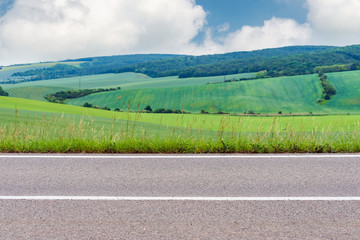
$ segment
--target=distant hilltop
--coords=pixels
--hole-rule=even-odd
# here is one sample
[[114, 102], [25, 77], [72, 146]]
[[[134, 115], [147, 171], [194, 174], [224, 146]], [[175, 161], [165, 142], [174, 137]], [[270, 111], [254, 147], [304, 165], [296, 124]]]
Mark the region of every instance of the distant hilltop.
[[32, 64], [26, 65], [18, 65], [9, 69], [5, 66], [0, 73], [0, 82], [3, 83], [63, 78], [97, 74], [130, 72], [141, 73], [153, 77], [179, 76], [181, 78], [215, 76], [244, 73], [252, 73], [261, 72], [266, 77], [289, 76], [317, 73], [320, 69], [325, 72], [355, 70], [360, 69], [360, 45], [354, 45], [345, 47], [323, 46], [295, 46], [260, 50], [254, 51], [234, 52], [230, 53], [198, 56], [163, 54], [142, 54], [101, 57], [93, 57], [74, 59], [57, 62]]

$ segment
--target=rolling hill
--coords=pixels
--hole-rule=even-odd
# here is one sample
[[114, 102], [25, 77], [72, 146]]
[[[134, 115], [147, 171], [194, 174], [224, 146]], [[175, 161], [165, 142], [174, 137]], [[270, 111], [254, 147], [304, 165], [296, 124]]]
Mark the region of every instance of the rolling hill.
[[[59, 127], [58, 132], [66, 128], [66, 132], [70, 126], [74, 127], [78, 124], [89, 125], [85, 127], [94, 127], [98, 130], [109, 132], [113, 126], [118, 131], [122, 131], [126, 128], [135, 127], [140, 131], [145, 131], [156, 134], [162, 133], [169, 134], [176, 128], [180, 135], [182, 131], [191, 132], [195, 130], [208, 131], [226, 131], [231, 132], [235, 130], [243, 132], [254, 133], [261, 131], [267, 131], [273, 127], [275, 122], [280, 129], [289, 128], [293, 130], [311, 132], [316, 128], [316, 131], [329, 130], [344, 131], [353, 130], [360, 131], [359, 124], [359, 117], [356, 115], [344, 115], [314, 116], [310, 117], [306, 116], [278, 117], [258, 117], [219, 115], [194, 114], [166, 114], [136, 113], [119, 112], [109, 111], [59, 104], [0, 96], [0, 133], [8, 128], [6, 127], [17, 123], [19, 129], [22, 123], [33, 128], [46, 124], [51, 128]], [[62, 126], [55, 125], [60, 122]]]
[[[178, 76], [182, 78], [227, 75], [234, 74], [256, 72], [266, 70], [268, 77], [301, 75], [314, 73], [316, 68], [321, 66], [344, 65], [348, 65], [349, 70], [360, 70], [360, 45], [344, 47], [318, 46], [296, 46], [261, 50], [246, 52], [237, 52], [221, 54], [198, 56], [171, 55], [161, 54], [132, 55], [84, 58], [64, 61], [42, 68], [26, 69], [19, 69], [18, 72], [13, 72], [10, 77], [4, 79], [0, 74], [0, 82], [18, 80], [29, 81], [91, 75], [107, 73], [116, 73], [133, 72], [145, 74], [154, 78], [172, 76]], [[81, 63], [77, 66], [71, 65], [74, 63]]]
[[[360, 92], [360, 71], [354, 71], [360, 68], [360, 45], [344, 47], [310, 46], [300, 46], [245, 52], [200, 56], [161, 55], [157, 54], [84, 58], [59, 62], [22, 65], [3, 67], [0, 71], [0, 77], [3, 81], [1, 86], [12, 97], [45, 101], [45, 96], [59, 91], [66, 91], [74, 89], [105, 88], [121, 87], [122, 90], [93, 94], [80, 98], [65, 101], [69, 104], [81, 106], [86, 102], [100, 107], [119, 108], [124, 111], [128, 109], [135, 111], [149, 105], [154, 109], [184, 110], [190, 112], [197, 113], [203, 110], [213, 113], [220, 112], [238, 113], [251, 112], [270, 114], [279, 113], [360, 113], [358, 92]], [[322, 97], [322, 89], [317, 74], [312, 74], [319, 71], [334, 73], [327, 73], [329, 80], [334, 86], [337, 93], [330, 101], [320, 104], [316, 102]], [[134, 72], [121, 72], [126, 70]], [[232, 75], [228, 73], [237, 73]]]
[[[72, 89], [80, 89], [103, 88], [120, 87], [127, 90], [131, 89], [152, 88], [175, 87], [202, 85], [208, 83], [222, 82], [224, 80], [224, 76], [221, 76], [197, 78], [179, 79], [177, 76], [160, 78], [151, 78], [143, 74], [133, 73], [122, 73], [120, 74], [103, 74], [59, 79], [35, 81], [26, 82], [15, 84], [5, 84], [1, 86], [9, 93], [11, 97], [15, 97], [36, 100], [45, 100], [44, 96], [59, 91], [66, 91]], [[238, 79], [241, 78], [252, 78], [256, 75], [252, 73], [241, 74], [225, 76], [225, 78], [230, 80], [234, 78]]]
[[329, 74], [329, 79], [334, 85], [338, 92], [331, 101], [325, 104], [316, 103], [322, 95], [322, 91], [317, 74], [287, 77], [270, 78], [226, 83], [171, 87], [161, 87], [154, 89], [145, 88], [129, 90], [122, 90], [113, 92], [99, 93], [68, 101], [69, 104], [76, 105], [82, 105], [86, 102], [99, 106], [106, 106], [112, 108], [119, 108], [126, 111], [130, 102], [130, 110], [141, 109], [150, 104], [153, 109], [163, 108], [175, 110], [178, 109], [197, 113], [201, 110], [205, 110], [214, 113], [220, 111], [235, 113], [241, 113], [251, 111], [259, 113], [269, 113], [273, 114], [281, 111], [285, 113], [340, 113], [355, 112], [360, 113], [360, 98], [358, 97], [360, 90], [360, 71], [352, 71], [350, 72], [333, 73]]

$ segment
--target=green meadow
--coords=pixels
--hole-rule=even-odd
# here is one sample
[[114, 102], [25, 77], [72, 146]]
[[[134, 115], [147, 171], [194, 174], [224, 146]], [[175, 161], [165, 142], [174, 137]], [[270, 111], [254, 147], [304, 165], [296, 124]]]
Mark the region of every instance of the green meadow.
[[[1, 85], [12, 97], [0, 97], [0, 152], [30, 152], [149, 153], [261, 153], [286, 152], [360, 152], [360, 119], [359, 114], [360, 71], [327, 74], [330, 82], [336, 87], [337, 94], [325, 104], [316, 103], [323, 93], [317, 75], [310, 75], [262, 79], [223, 83], [224, 79], [252, 78], [255, 74], [243, 74], [202, 78], [179, 79], [178, 77], [152, 78], [142, 74], [131, 73], [109, 74], [20, 83], [20, 84]], [[68, 104], [57, 104], [46, 102], [44, 96], [54, 92], [79, 88], [79, 84], [84, 88], [97, 88], [122, 87], [117, 91], [93, 94], [66, 102]], [[160, 108], [185, 110], [193, 114], [157, 114], [140, 112], [148, 104], [154, 109]], [[86, 102], [96, 105], [122, 109], [121, 112], [110, 111], [80, 107]], [[221, 111], [237, 114], [199, 114], [201, 109], [213, 113]], [[252, 111], [263, 115], [244, 115], [240, 113]]]
[[70, 65], [76, 67], [80, 67], [80, 66], [83, 62], [79, 61], [75, 61], [73, 62], [50, 62], [46, 63], [26, 64], [20, 65], [6, 66], [1, 68], [0, 71], [0, 82], [2, 83], [6, 83], [9, 81], [15, 82], [19, 83], [25, 79], [29, 79], [31, 77], [24, 77], [18, 76], [20, 77], [13, 76], [14, 73], [20, 72], [24, 72], [26, 71], [39, 69], [52, 67], [58, 64], [63, 64]]
[[81, 106], [87, 102], [100, 107], [119, 108], [123, 111], [143, 109], [149, 104], [154, 110], [161, 108], [176, 110], [183, 110], [194, 113], [198, 113], [203, 110], [213, 113], [220, 111], [231, 113], [242, 113], [251, 111], [263, 114], [275, 114], [280, 111], [284, 114], [295, 113], [306, 114], [310, 113], [317, 114], [355, 114], [360, 113], [360, 100], [358, 96], [360, 91], [360, 71], [353, 71], [349, 72], [328, 73], [329, 81], [335, 86], [337, 93], [332, 99], [325, 104], [318, 104], [322, 90], [317, 75], [308, 75], [262, 79], [223, 83], [224, 79], [228, 80], [254, 77], [254, 74], [243, 74], [212, 77], [181, 79], [177, 77], [151, 78], [143, 74], [131, 73], [95, 75], [81, 77], [29, 82], [14, 84], [0, 85], [13, 97], [45, 101], [44, 96], [52, 93], [74, 89], [100, 88], [121, 87], [122, 89], [118, 91], [99, 93], [67, 101], [66, 104]]
[[49, 113], [71, 115], [76, 116], [81, 119], [84, 116], [93, 117], [97, 117], [105, 119], [114, 119], [162, 125], [168, 127], [177, 127], [207, 130], [212, 131], [216, 131], [223, 130], [229, 132], [233, 131], [250, 133], [259, 132], [264, 132], [271, 129], [276, 122], [278, 129], [283, 129], [307, 132], [317, 131], [318, 132], [330, 129], [334, 131], [351, 131], [357, 129], [360, 119], [358, 115], [331, 115], [309, 116], [237, 116], [213, 114], [164, 114], [117, 112], [60, 104], [49, 103], [45, 102], [6, 97], [0, 97], [0, 109], [7, 109], [7, 111], [19, 112], [24, 111], [32, 111], [38, 115], [49, 114]]
[[355, 115], [297, 116], [252, 117], [246, 116], [183, 114], [160, 114], [116, 112], [29, 100], [5, 97], [0, 97], [0, 152], [51, 152], [136, 153], [229, 153], [240, 152], [244, 153], [299, 152], [358, 152], [360, 148], [360, 128], [359, 117]]
[[351, 72], [331, 73], [327, 74], [329, 79], [332, 83], [337, 91], [337, 93], [332, 100], [327, 103], [327, 107], [328, 106], [332, 108], [343, 109], [347, 109], [350, 111], [360, 112], [360, 71], [349, 71]]
[[281, 110], [284, 113], [310, 113], [308, 112], [327, 113], [333, 111], [326, 107], [315, 104], [321, 94], [321, 88], [316, 75], [307, 75], [305, 76], [287, 77], [268, 79], [264, 79], [236, 82], [216, 84], [206, 84], [193, 86], [149, 89], [123, 90], [107, 93], [99, 93], [76, 99], [67, 102], [68, 104], [77, 105], [82, 105], [86, 102], [99, 106], [104, 106], [126, 110], [130, 104], [130, 109], [135, 111], [138, 107], [141, 109], [150, 104], [153, 109], [164, 108], [173, 110], [178, 109], [198, 113], [202, 110], [213, 112], [223, 111], [233, 113], [241, 113], [251, 111], [259, 113], [276, 113]]
[[[224, 81], [224, 76], [197, 78], [179, 79], [177, 76], [160, 78], [151, 78], [143, 74], [133, 73], [123, 73], [119, 74], [105, 74], [85, 76], [50, 80], [37, 81], [18, 83], [20, 84], [5, 84], [1, 85], [10, 95], [12, 97], [22, 98], [36, 100], [45, 100], [44, 96], [48, 94], [63, 90], [76, 89], [104, 88], [119, 87], [126, 90], [133, 89], [137, 89], [173, 87], [191, 86]], [[225, 76], [225, 79], [253, 78], [256, 75], [252, 73], [247, 74], [238, 74]]]
[[73, 66], [78, 67], [84, 62], [82, 61], [73, 61], [69, 62], [50, 62], [44, 63], [26, 64], [19, 65], [7, 66], [3, 67], [0, 71], [1, 72], [11, 71], [15, 70], [19, 71], [23, 69], [32, 68], [45, 68], [52, 67], [58, 64], [64, 64]]
[[326, 104], [318, 104], [317, 102], [323, 93], [317, 75], [310, 75], [287, 77], [271, 78], [216, 84], [206, 84], [189, 86], [173, 87], [165, 87], [153, 89], [145, 88], [94, 94], [80, 98], [71, 100], [66, 103], [80, 106], [87, 102], [99, 106], [106, 106], [113, 109], [118, 108], [126, 111], [130, 105], [130, 110], [142, 109], [149, 104], [154, 109], [162, 108], [174, 110], [178, 109], [196, 113], [205, 110], [214, 113], [220, 111], [232, 113], [241, 113], [251, 111], [258, 113], [276, 114], [280, 111], [283, 113], [302, 113], [335, 114], [360, 113], [358, 93], [360, 92], [360, 71], [354, 71], [331, 74], [329, 74], [329, 79], [334, 85], [338, 92], [333, 99]]

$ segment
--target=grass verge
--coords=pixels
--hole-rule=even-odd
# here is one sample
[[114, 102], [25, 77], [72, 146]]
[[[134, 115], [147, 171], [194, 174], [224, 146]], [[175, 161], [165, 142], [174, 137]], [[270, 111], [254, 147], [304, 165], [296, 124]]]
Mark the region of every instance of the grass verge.
[[0, 152], [7, 153], [351, 153], [360, 151], [360, 127], [353, 127], [349, 130], [342, 130], [334, 131], [332, 127], [318, 131], [316, 127], [311, 131], [283, 129], [281, 124], [274, 117], [272, 124], [266, 129], [259, 127], [256, 132], [241, 131], [242, 128], [231, 131], [226, 131], [228, 122], [222, 121], [219, 126], [215, 126], [214, 131], [184, 127], [167, 126], [138, 122], [131, 119], [127, 120], [120, 120], [107, 118], [79, 117], [60, 114], [54, 115], [38, 115], [27, 112], [19, 114], [17, 110], [13, 111], [3, 112], [0, 124]]

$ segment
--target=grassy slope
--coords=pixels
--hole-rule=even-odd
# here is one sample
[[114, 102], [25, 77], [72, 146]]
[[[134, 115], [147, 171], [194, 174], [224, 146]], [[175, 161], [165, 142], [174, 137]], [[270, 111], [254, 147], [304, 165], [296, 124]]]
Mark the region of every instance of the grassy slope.
[[[0, 97], [0, 152], [79, 153], [220, 153], [272, 153], [295, 152], [313, 153], [326, 152], [360, 152], [359, 140], [360, 132], [358, 116], [289, 117], [274, 118], [217, 116], [211, 115], [175, 115], [114, 113], [98, 110], [90, 109], [86, 116], [68, 114], [72, 113], [79, 114], [84, 110], [78, 107], [12, 98]], [[22, 109], [38, 110], [43, 112], [30, 111]], [[171, 126], [184, 126], [184, 128], [176, 127]], [[207, 127], [213, 131], [206, 131]], [[94, 117], [98, 114], [102, 117]], [[196, 126], [200, 130], [195, 130]], [[63, 112], [64, 114], [54, 113]]]
[[[159, 108], [182, 109], [194, 112], [198, 112], [202, 109], [212, 112], [220, 111], [237, 112], [241, 113], [250, 110], [263, 113], [275, 113], [279, 111], [286, 113], [306, 113], [310, 112], [317, 113], [335, 113], [360, 112], [359, 104], [360, 100], [358, 96], [360, 91], [360, 71], [333, 73], [328, 74], [330, 80], [334, 85], [338, 93], [334, 98], [325, 105], [316, 104], [316, 100], [321, 96], [321, 89], [316, 75], [287, 77], [211, 85], [204, 84], [210, 82], [219, 82], [223, 80], [223, 76], [204, 78], [179, 79], [175, 77], [170, 77], [153, 79], [141, 74], [130, 73], [98, 75], [82, 77], [81, 82], [82, 88], [114, 87], [120, 86], [124, 89], [118, 92], [104, 93], [97, 94], [69, 101], [72, 105], [81, 105], [86, 102], [101, 106], [107, 106], [113, 108], [119, 107], [126, 110], [130, 100], [132, 110], [136, 110], [139, 102], [141, 109], [150, 104], [154, 109]], [[38, 100], [44, 100], [43, 96], [56, 91], [78, 88], [79, 84], [79, 78], [68, 78], [64, 79], [50, 80], [23, 83], [14, 85], [1, 85], [5, 90], [9, 92], [11, 97], [15, 97]], [[251, 77], [252, 73], [243, 75], [226, 76], [227, 79], [245, 77]]]
[[42, 101], [48, 101], [43, 97], [45, 96], [52, 93], [60, 91], [65, 91], [70, 90], [73, 88], [57, 87], [38, 86], [34, 86], [32, 87], [19, 87], [6, 89], [6, 90], [9, 94], [10, 97], [13, 97], [27, 99]]
[[15, 65], [11, 66], [3, 67], [1, 71], [17, 70], [20, 71], [24, 69], [32, 68], [36, 68], [40, 67], [42, 68], [49, 67], [53, 67], [54, 65], [61, 64], [65, 64], [77, 67], [81, 67], [80, 66], [81, 63], [82, 65], [83, 61], [75, 61], [73, 62], [57, 62], [41, 63], [29, 64], [19, 65]]
[[331, 73], [327, 74], [329, 79], [334, 86], [337, 91], [337, 93], [332, 100], [327, 103], [327, 106], [334, 108], [343, 109], [343, 111], [349, 110], [350, 111], [355, 111], [360, 112], [360, 71], [349, 71], [351, 72]]
[[321, 131], [325, 130], [344, 131], [358, 129], [359, 117], [355, 115], [322, 116], [310, 117], [305, 116], [301, 117], [281, 117], [277, 118], [271, 117], [245, 117], [233, 116], [211, 115], [191, 115], [187, 114], [183, 115], [169, 114], [140, 114], [119, 112], [121, 113], [79, 107], [59, 104], [5, 97], [0, 97], [0, 113], [6, 113], [13, 117], [16, 108], [18, 112], [31, 111], [40, 116], [50, 113], [70, 115], [78, 119], [82, 119], [86, 116], [93, 118], [110, 119], [111, 121], [115, 119], [120, 120], [150, 124], [155, 124], [153, 127], [161, 125], [171, 133], [172, 127], [178, 127], [190, 129], [202, 129], [206, 131], [211, 131], [262, 132], [271, 129], [275, 121], [278, 128], [285, 131], [289, 130], [304, 131]]
[[151, 105], [153, 109], [161, 108], [178, 109], [182, 109], [193, 112], [198, 112], [202, 109], [212, 112], [223, 111], [240, 113], [251, 110], [262, 113], [276, 113], [281, 110], [284, 113], [338, 113], [343, 114], [360, 112], [360, 71], [353, 71], [349, 72], [328, 73], [330, 82], [335, 86], [337, 93], [333, 99], [323, 106], [315, 102], [320, 98], [322, 89], [321, 89], [317, 75], [310, 75], [256, 80], [222, 84], [165, 88], [129, 90], [107, 93], [101, 93], [69, 101], [69, 104], [77, 105], [81, 105], [87, 102], [100, 106], [106, 106], [112, 108], [120, 107], [122, 109], [127, 109], [129, 101], [131, 102], [131, 109], [135, 111], [139, 103], [142, 110], [146, 105]]
[[318, 79], [316, 75], [308, 75], [304, 76], [286, 77], [279, 78], [255, 80], [221, 84], [212, 84], [197, 86], [167, 88], [155, 89], [143, 89], [113, 92], [96, 94], [69, 101], [69, 104], [80, 105], [87, 102], [100, 106], [107, 106], [113, 108], [119, 107], [126, 110], [130, 100], [132, 109], [135, 110], [140, 102], [140, 109], [149, 104], [154, 109], [158, 108], [181, 109], [193, 112], [198, 112], [202, 109], [212, 112], [222, 111], [235, 112], [241, 113], [250, 110], [263, 113], [275, 113], [280, 110], [284, 112], [295, 112], [299, 113], [318, 112], [330, 112], [329, 108], [317, 105], [316, 101], [321, 95], [321, 88]]
[[25, 71], [39, 69], [44, 68], [51, 67], [57, 64], [65, 64], [77, 67], [80, 67], [81, 61], [74, 61], [76, 62], [72, 62], [44, 63], [30, 64], [18, 65], [3, 67], [0, 71], [0, 81], [6, 81], [9, 79], [11, 79], [15, 81], [19, 78], [24, 78], [22, 77], [12, 77], [12, 73], [13, 74], [17, 72], [23, 72]]
[[[130, 73], [123, 73], [121, 74], [107, 74], [68, 78], [50, 80], [27, 82], [14, 85], [13, 84], [1, 85], [5, 90], [9, 92], [10, 96], [35, 100], [44, 100], [45, 95], [58, 91], [79, 88], [79, 83], [81, 80], [81, 88], [107, 88], [120, 86], [124, 89], [151, 88], [176, 87], [183, 86], [199, 85], [211, 82], [218, 82], [223, 81], [224, 77], [223, 76], [200, 78], [179, 79], [177, 76], [172, 77], [158, 78], [154, 79], [142, 74]], [[245, 78], [254, 77], [255, 74], [250, 73], [248, 74], [239, 74], [226, 76], [226, 79], [239, 78]]]

